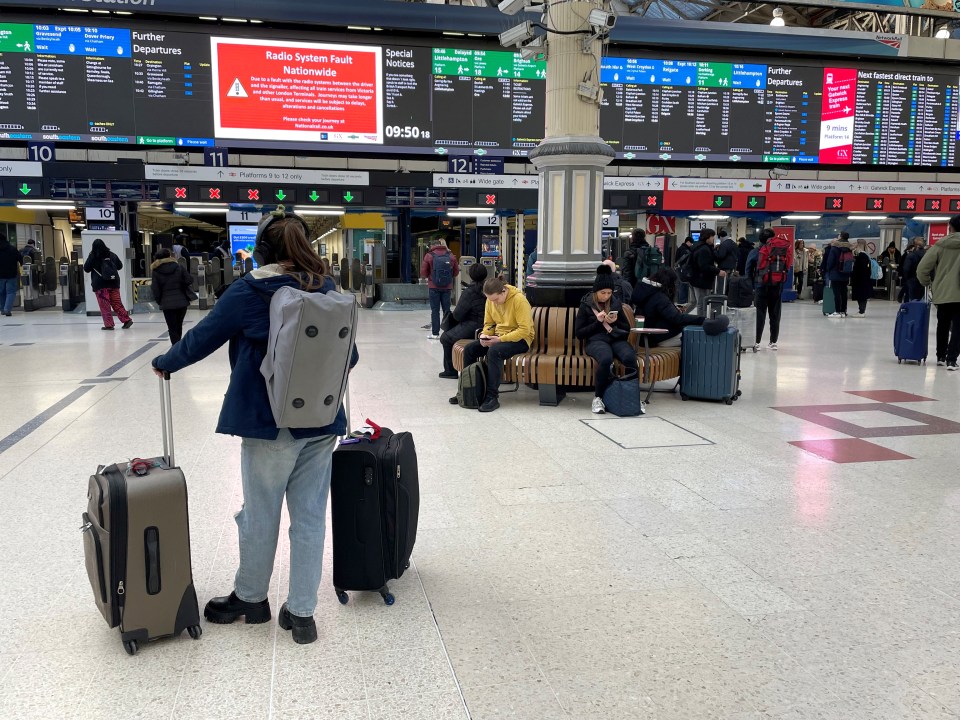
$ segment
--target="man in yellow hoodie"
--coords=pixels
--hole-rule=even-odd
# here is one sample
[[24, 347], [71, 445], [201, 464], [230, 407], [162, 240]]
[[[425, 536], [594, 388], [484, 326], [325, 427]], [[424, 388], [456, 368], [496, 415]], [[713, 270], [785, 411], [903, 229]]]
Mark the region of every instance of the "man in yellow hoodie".
[[[504, 361], [516, 355], [528, 352], [535, 335], [531, 306], [523, 294], [516, 288], [503, 282], [500, 278], [490, 278], [484, 283], [483, 292], [487, 299], [483, 329], [478, 339], [466, 347], [464, 353], [464, 367], [476, 362], [482, 357], [487, 357], [487, 386], [485, 398], [479, 412], [491, 412], [499, 408], [499, 389]], [[449, 402], [456, 404], [458, 399], [454, 396]]]

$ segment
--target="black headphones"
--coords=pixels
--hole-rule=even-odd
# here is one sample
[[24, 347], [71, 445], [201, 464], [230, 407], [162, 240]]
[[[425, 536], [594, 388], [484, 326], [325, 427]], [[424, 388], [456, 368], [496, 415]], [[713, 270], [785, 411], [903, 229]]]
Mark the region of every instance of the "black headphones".
[[264, 237], [266, 230], [275, 222], [288, 218], [293, 218], [300, 222], [303, 228], [305, 236], [309, 239], [310, 231], [308, 226], [303, 218], [291, 212], [287, 212], [284, 206], [280, 205], [272, 212], [263, 216], [258, 226], [257, 230], [253, 255], [254, 260], [259, 267], [276, 262], [276, 250]]

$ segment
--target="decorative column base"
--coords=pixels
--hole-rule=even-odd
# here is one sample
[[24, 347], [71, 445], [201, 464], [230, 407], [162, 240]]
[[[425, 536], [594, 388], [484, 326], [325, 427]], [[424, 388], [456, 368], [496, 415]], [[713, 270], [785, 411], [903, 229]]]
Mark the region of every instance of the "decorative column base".
[[567, 138], [547, 138], [529, 155], [540, 175], [537, 260], [527, 284], [527, 296], [533, 306], [573, 307], [579, 305], [583, 295], [591, 289], [601, 257], [601, 231], [602, 223], [604, 169], [615, 156], [614, 151], [599, 138]]

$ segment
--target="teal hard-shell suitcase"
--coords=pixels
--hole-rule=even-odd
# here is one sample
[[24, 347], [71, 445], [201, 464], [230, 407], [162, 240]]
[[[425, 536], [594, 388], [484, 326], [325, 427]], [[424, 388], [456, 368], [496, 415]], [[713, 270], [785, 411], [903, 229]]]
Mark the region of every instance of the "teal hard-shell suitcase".
[[706, 334], [701, 326], [688, 326], [683, 330], [682, 343], [680, 393], [683, 400], [694, 399], [722, 401], [729, 405], [740, 396], [739, 384], [740, 376], [740, 357], [741, 337], [737, 328], [728, 328], [724, 333], [713, 336]]

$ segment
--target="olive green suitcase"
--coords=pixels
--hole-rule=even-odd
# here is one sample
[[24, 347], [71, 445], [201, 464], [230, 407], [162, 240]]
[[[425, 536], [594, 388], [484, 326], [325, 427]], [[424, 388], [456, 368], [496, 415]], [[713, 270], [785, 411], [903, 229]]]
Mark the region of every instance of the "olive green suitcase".
[[186, 483], [182, 470], [175, 465], [169, 380], [161, 380], [161, 406], [164, 455], [158, 458], [138, 459], [99, 467], [89, 482], [87, 511], [83, 513], [82, 529], [86, 567], [97, 607], [111, 628], [119, 626], [124, 649], [132, 656], [145, 641], [170, 636], [179, 636], [186, 628], [192, 638], [199, 639], [201, 632], [198, 603], [192, 576]]

